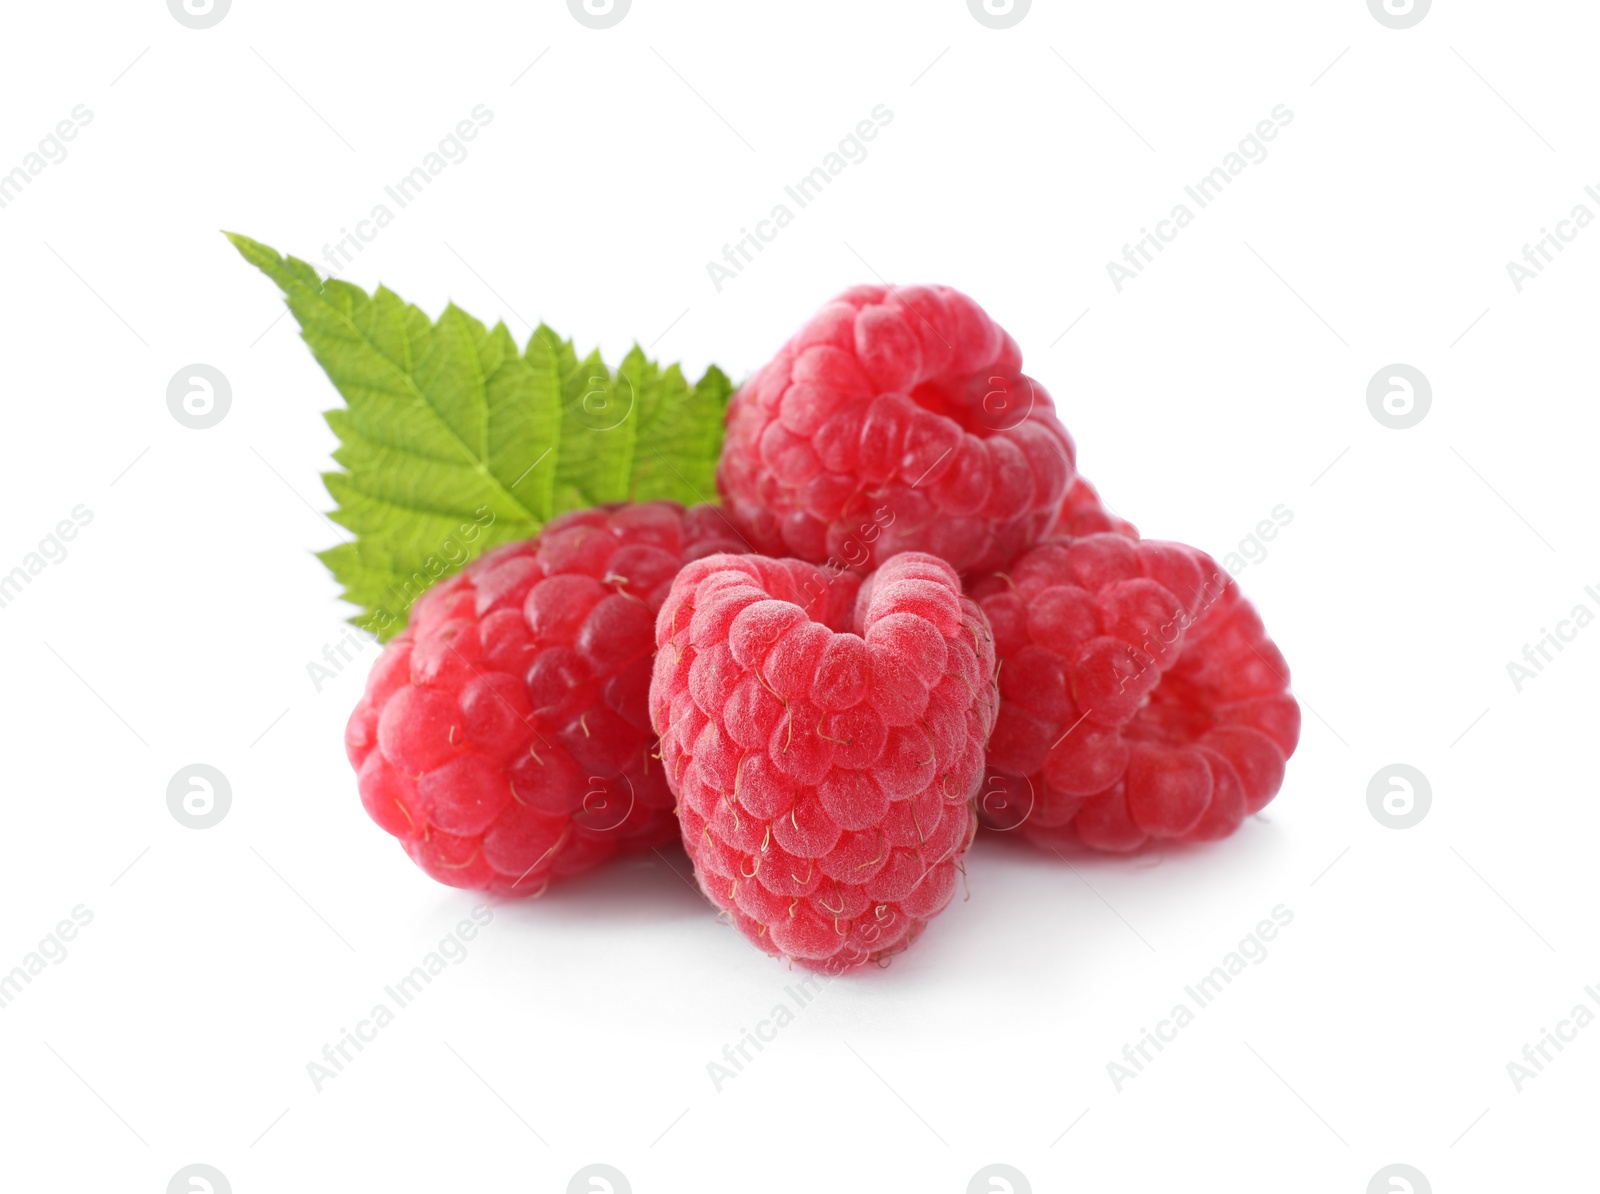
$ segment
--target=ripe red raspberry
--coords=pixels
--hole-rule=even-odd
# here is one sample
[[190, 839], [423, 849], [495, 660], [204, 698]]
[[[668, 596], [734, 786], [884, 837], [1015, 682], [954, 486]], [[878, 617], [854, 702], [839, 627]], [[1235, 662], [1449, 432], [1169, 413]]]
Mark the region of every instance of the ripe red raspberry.
[[1103, 533], [1045, 543], [1016, 561], [1008, 575], [986, 577], [971, 590], [991, 621], [999, 657], [1002, 704], [988, 753], [989, 772], [979, 816], [993, 828], [1016, 829], [1047, 844], [1073, 836], [1099, 851], [1132, 851], [1151, 839], [1210, 840], [1226, 836], [1276, 795], [1299, 736], [1300, 710], [1289, 690], [1289, 668], [1235, 582], [1206, 553], [1181, 545]]
[[755, 550], [867, 572], [900, 551], [921, 550], [938, 555], [963, 573], [996, 568], [1049, 533], [1074, 474], [1074, 446], [1043, 387], [1021, 373], [1021, 354], [1015, 342], [972, 299], [949, 287], [861, 286], [848, 291], [822, 308], [732, 399], [718, 480], [733, 520]]
[[972, 807], [996, 704], [991, 636], [983, 613], [961, 593], [955, 570], [934, 556], [909, 552], [892, 558], [866, 580], [795, 561], [753, 556], [715, 556], [691, 563], [680, 573], [656, 621], [657, 648], [650, 698], [668, 782], [677, 796], [683, 839], [705, 894], [762, 950], [834, 973], [902, 951], [949, 901], [975, 826]]
[[671, 840], [677, 832], [661, 768], [654, 761], [647, 700], [655, 615], [684, 561], [739, 548], [719, 510], [659, 503], [588, 509], [554, 519], [533, 539], [496, 548], [426, 593], [415, 605], [408, 628], [391, 642], [375, 665], [346, 729], [346, 746], [366, 811], [431, 877], [449, 885], [511, 895], [538, 895], [551, 879], [586, 869], [625, 847], [646, 847]]

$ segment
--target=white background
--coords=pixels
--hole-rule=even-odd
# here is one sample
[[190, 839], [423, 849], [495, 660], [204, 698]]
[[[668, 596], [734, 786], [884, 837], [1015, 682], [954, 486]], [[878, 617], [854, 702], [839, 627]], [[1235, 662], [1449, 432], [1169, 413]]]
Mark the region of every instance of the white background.
[[[1518, 1093], [1506, 1066], [1600, 985], [1594, 919], [1596, 628], [1587, 629], [1518, 693], [1505, 666], [1600, 584], [1594, 535], [1596, 229], [1586, 230], [1519, 294], [1505, 266], [1600, 183], [1593, 133], [1593, 5], [1444, 0], [1414, 29], [1387, 29], [1360, 0], [1231, 4], [1038, 2], [1013, 29], [984, 28], [959, 0], [635, 3], [616, 28], [587, 29], [557, 0], [455, 4], [238, 0], [214, 29], [186, 29], [158, 1], [7, 5], [0, 43], [0, 170], [9, 170], [79, 103], [94, 119], [0, 216], [5, 420], [0, 442], [1, 572], [82, 503], [94, 520], [0, 615], [6, 764], [0, 970], [16, 965], [80, 903], [94, 920], [0, 1015], [0, 1147], [6, 1189], [160, 1192], [185, 1164], [213, 1164], [237, 1191], [562, 1190], [584, 1164], [615, 1165], [637, 1191], [963, 1190], [984, 1164], [1014, 1165], [1036, 1190], [1360, 1191], [1388, 1163], [1412, 1164], [1440, 1191], [1593, 1188], [1600, 1025], [1587, 1028]], [[1081, 468], [1142, 531], [1227, 553], [1281, 502], [1294, 519], [1240, 577], [1292, 665], [1306, 725], [1280, 798], [1227, 843], [1137, 860], [1061, 858], [982, 837], [967, 863], [968, 889], [893, 966], [835, 982], [719, 1093], [706, 1069], [799, 978], [716, 921], [677, 856], [646, 855], [495, 914], [472, 948], [319, 1094], [306, 1069], [477, 902], [426, 880], [361, 812], [340, 736], [374, 651], [317, 693], [306, 671], [350, 613], [313, 553], [339, 540], [320, 481], [333, 441], [318, 413], [338, 401], [267, 282], [217, 232], [236, 229], [313, 261], [479, 103], [495, 115], [474, 143], [345, 273], [439, 312], [450, 299], [523, 338], [540, 318], [616, 360], [636, 337], [661, 358], [748, 375], [832, 292], [874, 278], [956, 284], [1012, 331], [1079, 443]], [[894, 118], [855, 164], [719, 294], [705, 267], [880, 103]], [[1242, 175], [1120, 294], [1105, 268], [1280, 103], [1294, 119]], [[1279, 903], [1294, 922], [1120, 1094], [1106, 1068]], [[220, 767], [234, 792], [227, 819], [198, 833], [168, 815], [166, 782], [193, 761]], [[234, 388], [227, 418], [198, 432], [168, 414], [167, 381], [193, 361], [221, 368]], [[1367, 381], [1394, 361], [1420, 368], [1434, 388], [1427, 418], [1398, 432], [1368, 413]], [[1385, 828], [1366, 808], [1368, 780], [1397, 761], [1429, 777], [1434, 804], [1415, 829]]]

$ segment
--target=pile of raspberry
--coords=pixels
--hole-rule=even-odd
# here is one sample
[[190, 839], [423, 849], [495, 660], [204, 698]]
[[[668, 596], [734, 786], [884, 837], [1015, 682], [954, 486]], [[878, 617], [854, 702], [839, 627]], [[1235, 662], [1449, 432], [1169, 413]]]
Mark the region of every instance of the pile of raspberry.
[[828, 303], [732, 397], [718, 476], [723, 506], [619, 505], [563, 515], [530, 541], [494, 549], [427, 593], [374, 668], [345, 735], [364, 808], [432, 878], [454, 886], [523, 897], [624, 853], [682, 841], [704, 895], [758, 948], [829, 974], [884, 960], [910, 946], [958, 888], [976, 831], [1014, 832], [1047, 848], [1126, 852], [1227, 837], [1278, 793], [1301, 726], [1286, 662], [1232, 578], [1198, 548], [1140, 538], [1075, 471], [1075, 447], [1043, 386], [1022, 372], [1018, 344], [971, 299], [948, 287], [861, 286]]

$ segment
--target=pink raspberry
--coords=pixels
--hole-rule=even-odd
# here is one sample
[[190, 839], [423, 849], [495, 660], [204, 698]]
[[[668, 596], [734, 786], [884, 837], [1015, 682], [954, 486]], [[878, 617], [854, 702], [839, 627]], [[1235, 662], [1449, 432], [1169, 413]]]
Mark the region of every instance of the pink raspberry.
[[1190, 841], [1224, 838], [1276, 795], [1299, 736], [1300, 710], [1289, 690], [1289, 667], [1237, 585], [1207, 554], [1183, 545], [1101, 533], [1049, 541], [1016, 560], [1009, 574], [986, 577], [971, 590], [991, 622], [999, 656], [1002, 705], [989, 748], [987, 788], [980, 800], [980, 817], [994, 828], [1014, 829], [1047, 844], [1074, 837], [1098, 851], [1133, 851], [1152, 839]]
[[974, 301], [952, 288], [861, 286], [848, 291], [822, 308], [732, 399], [718, 480], [733, 520], [756, 550], [867, 572], [904, 549], [932, 552], [963, 573], [996, 568], [1049, 533], [1074, 474], [1074, 446], [1043, 387], [1022, 373], [1019, 347]]
[[448, 885], [511, 895], [538, 895], [551, 879], [585, 870], [620, 850], [669, 842], [676, 833], [670, 794], [653, 754], [648, 695], [655, 615], [684, 561], [739, 548], [719, 509], [659, 503], [587, 509], [551, 520], [535, 539], [496, 548], [426, 593], [415, 605], [408, 628], [390, 643], [371, 671], [365, 694], [347, 724], [346, 746], [366, 812], [431, 876]]
[[996, 704], [991, 635], [981, 610], [963, 596], [950, 565], [929, 555], [906, 552], [889, 560], [866, 580], [795, 561], [753, 556], [712, 556], [685, 566], [657, 618], [651, 707], [686, 846], [704, 892], [756, 946], [806, 966], [834, 973], [902, 951], [949, 901], [975, 826], [972, 807]]

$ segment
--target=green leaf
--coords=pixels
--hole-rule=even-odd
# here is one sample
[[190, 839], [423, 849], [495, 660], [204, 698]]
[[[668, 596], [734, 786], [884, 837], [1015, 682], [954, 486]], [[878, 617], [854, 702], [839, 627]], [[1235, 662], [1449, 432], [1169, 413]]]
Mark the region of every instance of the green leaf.
[[636, 347], [614, 374], [595, 351], [581, 360], [571, 343], [541, 324], [521, 351], [503, 323], [489, 328], [451, 303], [436, 321], [381, 285], [372, 296], [343, 281], [320, 278], [314, 267], [244, 236], [228, 233], [239, 253], [279, 285], [314, 357], [345, 401], [324, 416], [340, 442], [324, 481], [337, 506], [329, 516], [354, 538], [319, 554], [361, 613], [351, 621], [387, 639], [404, 627], [410, 606], [427, 587], [495, 545], [527, 538], [559, 513], [610, 501], [670, 499], [686, 504], [714, 499], [716, 463], [731, 384], [714, 366], [691, 388], [676, 364], [663, 371]]
[[[630, 495], [645, 492], [688, 505], [714, 499], [716, 492], [715, 470], [722, 443], [725, 411], [734, 386], [721, 370], [712, 365], [693, 387], [687, 385], [676, 363], [659, 375], [656, 383], [641, 390], [638, 441], [630, 482]], [[637, 356], [641, 368], [654, 369], [637, 347], [620, 369], [626, 373]]]
[[565, 374], [562, 384], [561, 452], [556, 471], [557, 501], [565, 507], [577, 508], [629, 499], [628, 480], [639, 422], [634, 416], [634, 395], [625, 375], [612, 376], [596, 351]]

